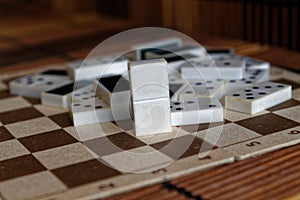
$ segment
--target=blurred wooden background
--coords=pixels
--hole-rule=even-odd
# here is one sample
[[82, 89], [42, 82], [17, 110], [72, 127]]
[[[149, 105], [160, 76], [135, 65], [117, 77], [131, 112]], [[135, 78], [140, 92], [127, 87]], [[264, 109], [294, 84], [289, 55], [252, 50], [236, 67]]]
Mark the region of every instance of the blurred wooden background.
[[27, 15], [39, 13], [46, 14], [65, 15], [77, 13], [95, 13], [100, 16], [102, 16], [108, 21], [111, 19], [121, 19], [123, 24], [128, 27], [145, 26], [161, 26], [178, 30], [191, 36], [212, 37], [221, 37], [242, 39], [263, 44], [267, 44], [300, 51], [300, 1], [296, 0], [146, 0], [142, 1], [138, 0], [56, 0], [0, 0], [0, 16], [5, 17], [20, 15]]

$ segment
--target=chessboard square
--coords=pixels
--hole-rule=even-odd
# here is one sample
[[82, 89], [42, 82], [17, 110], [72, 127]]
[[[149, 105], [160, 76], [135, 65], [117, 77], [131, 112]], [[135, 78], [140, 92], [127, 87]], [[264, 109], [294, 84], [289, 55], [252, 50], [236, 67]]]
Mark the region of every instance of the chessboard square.
[[41, 113], [34, 108], [32, 107], [27, 107], [29, 108], [24, 108], [16, 110], [6, 112], [2, 113], [0, 113], [0, 121], [4, 124], [9, 124], [22, 121], [31, 119], [40, 117], [44, 116]]
[[8, 90], [3, 90], [5, 91], [0, 91], [0, 99], [3, 99], [15, 96], [16, 95], [11, 95]]
[[112, 154], [105, 156], [102, 157], [103, 160], [109, 164], [109, 165], [118, 170], [127, 173], [134, 173], [151, 172], [162, 168], [167, 166], [168, 165], [173, 162], [173, 160], [164, 154], [149, 146], [145, 146], [137, 148], [127, 151], [123, 151], [118, 153]]
[[105, 137], [97, 138], [92, 140], [84, 141], [83, 144], [95, 153], [100, 157], [110, 154], [120, 152], [126, 150], [128, 150], [146, 145], [146, 144], [125, 132], [115, 134]]
[[110, 122], [106, 122], [106, 123], [93, 124], [87, 125], [78, 126], [74, 127], [68, 127], [63, 129], [79, 141], [83, 141], [90, 140], [97, 138], [106, 136], [114, 134], [123, 132], [121, 129], [114, 124]]
[[32, 154], [48, 169], [53, 169], [62, 167], [81, 162], [89, 160], [91, 160], [94, 158], [89, 152], [85, 146], [80, 143], [73, 143], [75, 144], [64, 145], [66, 146], [61, 146], [43, 151], [40, 151]]
[[0, 182], [5, 180], [12, 179], [17, 177], [26, 175], [45, 170], [45, 167], [35, 158], [31, 155], [25, 155], [23, 156], [22, 156], [6, 160], [0, 161], [1, 170], [0, 171]]
[[265, 114], [235, 122], [236, 123], [251, 130], [260, 134], [265, 135], [271, 134], [275, 132], [279, 132], [280, 131], [298, 126], [300, 124], [296, 122], [280, 116], [273, 113], [267, 113], [269, 114]]
[[291, 99], [287, 101], [272, 107], [266, 110], [268, 110], [273, 112], [276, 111], [281, 110], [283, 109], [292, 107], [300, 105], [300, 102], [293, 99]]
[[56, 107], [46, 106], [39, 104], [35, 105], [34, 104], [34, 108], [35, 108], [40, 112], [46, 116], [54, 115], [68, 112], [68, 109], [58, 108]]
[[44, 171], [36, 173], [20, 177], [10, 180], [1, 183], [0, 191], [4, 198], [7, 199], [29, 199], [43, 195], [47, 195], [47, 194], [60, 191], [66, 189], [66, 186], [55, 177], [51, 172], [47, 171]]
[[232, 123], [221, 126], [215, 127], [207, 130], [201, 131], [197, 133], [197, 136], [202, 139], [212, 144], [214, 144], [219, 147], [222, 147], [237, 143], [244, 141], [261, 136], [261, 135], [254, 132], [236, 124]]
[[25, 98], [27, 102], [28, 101], [30, 104], [34, 105], [42, 103], [41, 102], [40, 98], [36, 98], [26, 97], [23, 96], [24, 100]]
[[19, 96], [15, 96], [17, 97], [12, 97], [0, 100], [0, 113], [6, 112], [23, 108], [29, 107], [32, 105], [29, 103], [21, 97]]
[[37, 118], [24, 121], [14, 123], [6, 125], [5, 126], [10, 132], [11, 134], [17, 138], [19, 138], [37, 134], [46, 132], [54, 130], [61, 128], [60, 127], [47, 117], [41, 117]]
[[53, 170], [51, 171], [69, 187], [74, 187], [85, 184], [97, 181], [111, 177], [116, 176], [121, 174], [121, 173], [114, 169], [109, 167], [98, 160], [91, 160], [83, 162], [77, 164], [71, 165]]
[[291, 85], [293, 90], [299, 88], [300, 88], [300, 84], [296, 82], [293, 82], [293, 81], [282, 78], [281, 79], [273, 80], [272, 81], [285, 84], [290, 85]]
[[0, 143], [0, 161], [16, 157], [28, 154], [30, 154], [30, 153], [18, 140], [14, 139], [15, 140], [10, 140], [3, 142]]
[[277, 111], [274, 113], [276, 114], [286, 118], [290, 119], [299, 123], [300, 123], [300, 106], [294, 106], [296, 107], [292, 107], [285, 109]]
[[293, 99], [300, 101], [300, 88], [297, 89], [292, 91], [292, 95]]
[[171, 158], [175, 160], [179, 158], [184, 158], [190, 156], [195, 155], [200, 153], [200, 151], [203, 152], [215, 148], [210, 144], [204, 141], [203, 140], [192, 135], [188, 135], [181, 137], [170, 140], [165, 141], [150, 145], [154, 148], [158, 150], [166, 155]]
[[61, 127], [63, 128], [68, 127], [73, 125], [73, 123], [70, 117], [69, 113], [61, 113], [63, 114], [59, 114], [50, 116], [48, 117], [50, 118], [55, 122]]
[[[176, 127], [172, 127], [172, 132], [168, 133], [163, 133], [151, 135], [140, 137], [139, 138], [141, 141], [147, 144], [153, 144], [164, 141], [169, 140], [186, 135], [188, 134], [188, 133], [181, 129]], [[134, 131], [132, 131], [132, 135], [134, 135]]]
[[21, 138], [19, 138], [19, 141], [28, 149], [32, 152], [42, 151], [48, 149], [60, 146], [66, 145], [77, 142], [78, 141], [65, 131], [61, 129], [56, 130], [43, 133], [29, 136]]
[[226, 109], [225, 112], [225, 118], [230, 121], [232, 122], [239, 121], [241, 120], [250, 118], [265, 114], [270, 113], [270, 111], [266, 110], [251, 115], [235, 111], [229, 110]]
[[8, 140], [14, 139], [14, 138], [11, 134], [5, 127], [1, 126], [0, 129], [0, 142], [2, 142]]
[[193, 133], [208, 129], [209, 128], [217, 127], [218, 126], [222, 126], [222, 125], [230, 123], [230, 121], [226, 120], [223, 121], [225, 122], [217, 122], [201, 124], [189, 125], [180, 126], [180, 128], [184, 130], [189, 133]]

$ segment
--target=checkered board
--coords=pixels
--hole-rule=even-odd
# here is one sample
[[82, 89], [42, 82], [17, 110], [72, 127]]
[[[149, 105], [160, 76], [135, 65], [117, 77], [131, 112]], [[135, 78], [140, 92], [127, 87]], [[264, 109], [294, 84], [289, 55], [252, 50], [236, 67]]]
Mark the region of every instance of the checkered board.
[[[40, 104], [39, 100], [18, 96], [12, 96], [6, 89], [7, 80], [12, 77], [2, 75], [0, 99], [0, 198], [7, 199], [49, 199], [53, 200], [64, 199], [86, 199], [101, 198], [148, 185], [164, 181], [200, 170], [233, 162], [255, 156], [284, 147], [300, 143], [300, 75], [272, 66], [271, 75], [271, 80], [292, 85], [293, 89], [293, 99], [252, 116], [227, 110], [225, 114], [226, 118], [224, 123], [202, 124], [197, 127], [193, 126], [173, 127], [173, 133], [158, 135], [147, 138], [135, 138], [130, 131], [126, 131], [124, 127], [112, 122], [100, 124], [103, 132], [99, 131], [98, 125], [80, 126], [80, 137], [73, 126], [67, 110], [44, 106]], [[154, 152], [155, 160], [142, 160], [137, 165], [123, 154], [127, 152], [140, 153]], [[207, 156], [199, 158], [198, 154], [202, 144], [210, 144], [221, 130], [222, 134]], [[124, 162], [123, 168], [140, 169], [152, 171], [148, 173], [125, 173], [118, 171], [114, 168], [115, 160], [119, 164]], [[186, 141], [193, 141], [179, 159], [175, 159], [178, 148]], [[106, 165], [99, 161], [96, 153], [97, 149], [87, 149], [85, 144], [94, 144], [100, 149], [103, 160], [112, 166]], [[173, 163], [158, 170], [153, 170], [155, 165], [171, 162]], [[107, 139], [119, 148], [108, 148]], [[173, 141], [173, 148], [165, 150], [163, 147]], [[128, 166], [128, 162], [133, 164]]]

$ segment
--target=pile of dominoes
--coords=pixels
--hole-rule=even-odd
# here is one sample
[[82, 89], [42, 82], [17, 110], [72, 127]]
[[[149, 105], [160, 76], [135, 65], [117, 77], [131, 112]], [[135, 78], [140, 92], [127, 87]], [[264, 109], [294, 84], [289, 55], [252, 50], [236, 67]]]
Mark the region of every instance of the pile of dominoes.
[[150, 42], [138, 44], [131, 47], [133, 51], [123, 56], [109, 55], [95, 57], [68, 63], [65, 69], [48, 69], [10, 81], [9, 86], [11, 94], [40, 98], [43, 105], [65, 108], [69, 108], [75, 126], [111, 121], [132, 120], [134, 124], [134, 132], [136, 137], [148, 135], [171, 132], [173, 126], [177, 126], [217, 122], [222, 122], [224, 118], [224, 109], [229, 109], [251, 115], [291, 99], [291, 85], [269, 82], [270, 63], [234, 54], [233, 49], [211, 49], [185, 43], [179, 38], [166, 38]]

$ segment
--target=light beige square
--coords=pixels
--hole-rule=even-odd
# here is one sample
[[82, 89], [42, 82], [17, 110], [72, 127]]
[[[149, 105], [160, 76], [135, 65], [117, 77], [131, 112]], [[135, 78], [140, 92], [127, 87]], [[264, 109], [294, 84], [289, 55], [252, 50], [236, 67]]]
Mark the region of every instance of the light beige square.
[[274, 113], [281, 116], [292, 120], [300, 123], [300, 106], [296, 106], [292, 107], [285, 109], [277, 111]]
[[269, 111], [265, 110], [257, 113], [253, 115], [242, 113], [234, 111], [229, 110], [225, 110], [225, 118], [230, 121], [233, 122], [241, 120], [246, 119], [257, 116], [269, 113]]
[[68, 145], [67, 145], [38, 152], [32, 154], [48, 169], [53, 169], [85, 161], [93, 159], [93, 157], [89, 152], [85, 146], [80, 143], [76, 143]]
[[190, 134], [185, 131], [181, 129], [176, 127], [172, 127], [172, 132], [170, 133], [164, 133], [152, 135], [147, 136], [139, 137], [139, 141], [140, 140], [147, 144], [152, 144], [157, 143], [163, 141], [169, 140], [185, 135]]
[[18, 140], [14, 139], [12, 140], [5, 141], [0, 143], [0, 161], [16, 157], [28, 154], [30, 154], [30, 153]]
[[116, 169], [123, 172], [134, 173], [151, 172], [155, 170], [157, 170], [168, 165], [173, 162], [173, 160], [167, 156], [160, 152], [149, 146], [144, 146], [142, 147], [137, 148], [127, 151], [123, 151], [118, 153], [112, 154], [105, 156], [102, 157], [102, 159]]
[[60, 127], [55, 123], [53, 121], [46, 117], [39, 117], [41, 118], [37, 118], [20, 122], [18, 122], [6, 125], [5, 126], [11, 133], [13, 135], [17, 138], [33, 135], [40, 133], [46, 132], [58, 129], [60, 129]]
[[300, 101], [300, 88], [297, 89], [292, 91], [292, 95], [293, 99]]
[[212, 128], [202, 131], [198, 132], [197, 135], [200, 138], [210, 143], [211, 144], [219, 146], [217, 147], [222, 147], [248, 140], [261, 136], [261, 135], [255, 132], [245, 128], [237, 124], [231, 123], [223, 126], [220, 126]]
[[285, 147], [293, 145], [300, 143], [300, 126], [293, 128], [275, 133], [257, 138], [244, 142], [223, 148], [226, 150], [234, 154], [237, 160], [242, 160], [250, 157], [255, 156], [272, 151]]
[[47, 116], [63, 113], [68, 112], [68, 109], [59, 108], [48, 106], [38, 104], [33, 106], [39, 111], [46, 116]]
[[7, 98], [0, 100], [0, 112], [5, 112], [19, 109], [32, 106], [31, 105], [31, 104], [26, 101], [26, 100], [21, 97], [17, 96], [18, 97], [13, 97]]
[[104, 123], [96, 124], [86, 125], [74, 127], [69, 127], [63, 129], [79, 141], [84, 141], [93, 139], [110, 135], [117, 133], [123, 132], [121, 129], [114, 124], [110, 122], [106, 122], [108, 123]]
[[48, 171], [44, 171], [38, 173], [32, 174], [25, 176], [2, 182], [1, 181], [0, 188], [1, 194], [2, 194], [4, 198], [17, 200], [18, 199], [26, 199], [37, 198], [40, 196], [45, 195], [51, 193], [62, 191], [66, 189], [66, 186], [52, 174]]

